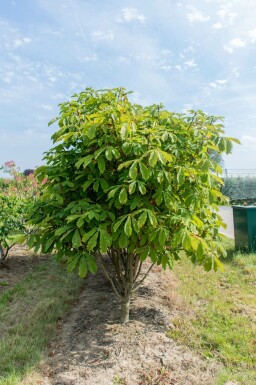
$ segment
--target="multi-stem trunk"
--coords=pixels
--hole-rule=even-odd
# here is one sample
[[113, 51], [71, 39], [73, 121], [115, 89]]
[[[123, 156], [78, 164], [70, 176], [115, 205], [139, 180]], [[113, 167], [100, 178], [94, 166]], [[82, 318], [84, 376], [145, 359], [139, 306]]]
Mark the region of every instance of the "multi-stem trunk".
[[121, 308], [121, 316], [120, 320], [122, 324], [129, 322], [130, 299], [132, 294], [143, 282], [149, 273], [154, 264], [151, 265], [147, 272], [143, 274], [143, 278], [141, 278], [141, 272], [142, 262], [137, 254], [128, 252], [127, 249], [117, 249], [111, 248], [108, 253], [110, 260], [108, 263], [103, 256], [99, 251], [97, 254], [104, 273], [107, 278], [111, 284], [114, 291], [120, 302]]

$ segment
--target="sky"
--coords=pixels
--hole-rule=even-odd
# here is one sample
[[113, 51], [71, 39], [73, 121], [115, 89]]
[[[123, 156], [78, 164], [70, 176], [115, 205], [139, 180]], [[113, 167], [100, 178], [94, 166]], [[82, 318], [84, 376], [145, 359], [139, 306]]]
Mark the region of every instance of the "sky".
[[256, 0], [118, 0], [0, 0], [0, 164], [13, 159], [22, 170], [41, 165], [44, 152], [52, 147], [51, 137], [57, 126], [48, 127], [48, 122], [58, 114], [58, 104], [68, 100], [75, 93], [89, 87], [98, 89], [122, 86], [134, 92], [131, 97], [132, 101], [144, 105], [163, 103], [169, 111], [184, 112], [189, 109], [200, 109], [207, 113], [225, 117], [224, 123], [226, 135], [240, 139], [241, 146], [235, 145], [233, 153], [224, 159], [226, 169], [247, 169], [256, 168]]

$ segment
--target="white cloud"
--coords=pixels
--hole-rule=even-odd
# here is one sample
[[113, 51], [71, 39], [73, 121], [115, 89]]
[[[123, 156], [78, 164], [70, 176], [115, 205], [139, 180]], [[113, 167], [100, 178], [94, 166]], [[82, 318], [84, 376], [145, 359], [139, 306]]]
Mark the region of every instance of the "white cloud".
[[216, 83], [220, 85], [224, 85], [229, 81], [226, 79], [218, 79], [220, 80], [216, 80]]
[[170, 65], [160, 65], [159, 68], [165, 71], [170, 71], [172, 68], [172, 66]]
[[223, 28], [223, 24], [220, 22], [216, 22], [218, 23], [214, 23], [212, 26], [212, 29], [217, 30], [222, 29]]
[[2, 81], [3, 81], [8, 84], [10, 84], [12, 81], [15, 75], [15, 73], [11, 71], [9, 71], [5, 72], [2, 76]]
[[14, 40], [12, 44], [14, 48], [18, 48], [27, 44], [30, 44], [32, 41], [32, 39], [28, 37], [22, 37], [24, 38], [20, 38], [14, 39]]
[[92, 55], [88, 55], [81, 58], [81, 62], [94, 62], [98, 60], [98, 56], [95, 54], [90, 54]]
[[220, 9], [217, 12], [217, 14], [223, 22], [227, 25], [233, 25], [235, 19], [238, 15], [238, 14], [232, 11], [232, 5], [231, 3], [227, 3], [229, 4], [222, 5]]
[[91, 41], [96, 42], [105, 41], [109, 41], [109, 42], [114, 40], [114, 33], [111, 31], [105, 31], [107, 32], [101, 31], [95, 31], [91, 33], [90, 32], [90, 37]]
[[235, 39], [230, 40], [228, 44], [224, 45], [224, 51], [225, 51], [229, 53], [233, 53], [235, 48], [242, 48], [246, 46], [246, 42], [240, 38], [233, 38]]
[[190, 13], [187, 14], [187, 18], [191, 23], [196, 22], [205, 22], [209, 20], [210, 18], [209, 16], [205, 15], [200, 11], [195, 8], [191, 8], [191, 9]]
[[240, 76], [239, 67], [234, 67], [232, 70], [232, 75], [237, 78]]
[[254, 29], [249, 31], [248, 34], [248, 35], [250, 39], [251, 43], [255, 44], [256, 42], [256, 28]]
[[189, 60], [183, 63], [187, 66], [187, 67], [192, 68], [198, 67], [197, 66], [196, 62], [195, 64], [195, 59], [190, 59], [192, 60]]
[[118, 22], [128, 22], [138, 21], [142, 23], [146, 20], [146, 17], [142, 14], [135, 8], [124, 8], [121, 10], [121, 14], [117, 19]]
[[221, 88], [228, 83], [228, 80], [226, 79], [217, 79], [219, 80], [215, 80], [215, 81], [210, 83], [209, 86], [212, 88]]
[[41, 106], [40, 104], [40, 108], [45, 110], [48, 111], [52, 111], [53, 109], [54, 108], [50, 105], [46, 104], [42, 104]]
[[241, 144], [246, 147], [251, 147], [256, 148], [256, 137], [249, 135], [243, 135], [241, 138]]

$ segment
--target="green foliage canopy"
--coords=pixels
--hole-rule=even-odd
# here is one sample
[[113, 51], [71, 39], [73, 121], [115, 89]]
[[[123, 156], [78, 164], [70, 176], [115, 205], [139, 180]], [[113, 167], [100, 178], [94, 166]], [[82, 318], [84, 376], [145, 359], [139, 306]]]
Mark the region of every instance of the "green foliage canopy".
[[[58, 258], [67, 260], [69, 272], [77, 268], [82, 278], [89, 271], [95, 274], [97, 267], [96, 260], [101, 261], [103, 253], [108, 253], [113, 264], [115, 272], [112, 281], [117, 293], [122, 297], [125, 291], [121, 283], [126, 276], [127, 258], [131, 257], [130, 268], [133, 272], [131, 287], [136, 287], [135, 282], [140, 272], [138, 267], [148, 257], [153, 264], [172, 267], [174, 260], [179, 258], [179, 253], [182, 249], [192, 261], [203, 265], [206, 270], [215, 269], [220, 265], [217, 255], [225, 253], [219, 241], [218, 229], [222, 222], [216, 207], [225, 199], [219, 190], [223, 181], [216, 175], [222, 172], [219, 164], [208, 156], [210, 151], [231, 153], [233, 138], [225, 138], [220, 119], [206, 114], [201, 111], [192, 111], [188, 115], [169, 112], [161, 105], [154, 105], [147, 107], [132, 104], [128, 98], [128, 93], [122, 88], [96, 91], [90, 89], [73, 96], [72, 100], [61, 104], [59, 116], [48, 124], [58, 122], [59, 128], [52, 137], [55, 146], [45, 154], [46, 165], [38, 168], [36, 172], [39, 180], [47, 179], [32, 219], [33, 224], [38, 224], [38, 233], [30, 237], [30, 246], [42, 247], [43, 252], [50, 252], [56, 249]], [[121, 268], [118, 261], [122, 259]]]

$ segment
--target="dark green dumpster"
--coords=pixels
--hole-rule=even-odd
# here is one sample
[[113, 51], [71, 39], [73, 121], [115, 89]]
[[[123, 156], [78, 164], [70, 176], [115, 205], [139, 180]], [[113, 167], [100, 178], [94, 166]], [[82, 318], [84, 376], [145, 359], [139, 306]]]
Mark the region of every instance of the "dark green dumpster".
[[251, 251], [256, 251], [256, 206], [232, 206], [233, 210], [234, 230], [235, 244], [235, 248], [237, 249]]

